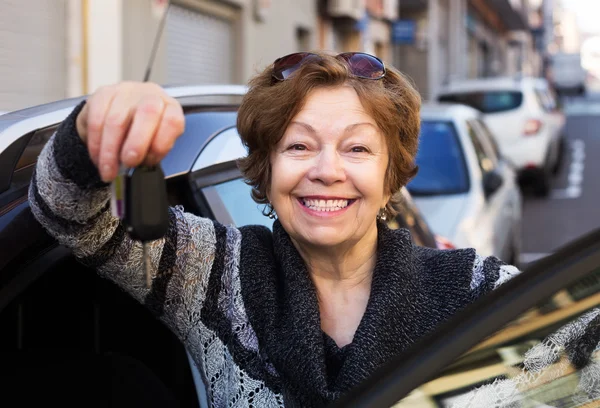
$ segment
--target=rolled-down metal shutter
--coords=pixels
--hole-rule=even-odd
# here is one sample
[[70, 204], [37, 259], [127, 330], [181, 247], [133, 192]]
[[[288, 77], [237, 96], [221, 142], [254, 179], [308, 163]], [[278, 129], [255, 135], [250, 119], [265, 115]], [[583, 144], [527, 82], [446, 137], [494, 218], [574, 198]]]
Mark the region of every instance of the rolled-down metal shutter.
[[61, 99], [66, 96], [67, 71], [66, 62], [66, 0], [2, 0], [0, 6], [0, 110], [13, 110]]
[[167, 18], [167, 83], [171, 85], [180, 84], [223, 84], [232, 83], [234, 79], [233, 55], [234, 51], [234, 39], [232, 23], [227, 20], [178, 6], [172, 5]]

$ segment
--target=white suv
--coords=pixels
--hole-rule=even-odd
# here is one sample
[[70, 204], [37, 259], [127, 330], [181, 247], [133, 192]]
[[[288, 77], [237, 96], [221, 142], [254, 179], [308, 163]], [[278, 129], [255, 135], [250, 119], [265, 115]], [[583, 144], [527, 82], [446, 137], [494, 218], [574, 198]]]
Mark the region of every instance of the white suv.
[[532, 185], [535, 195], [546, 196], [550, 189], [551, 176], [559, 169], [564, 145], [564, 131], [565, 119], [564, 114], [557, 109], [556, 101], [545, 79], [541, 78], [526, 77], [514, 78], [501, 77], [473, 79], [452, 82], [438, 93], [437, 101], [467, 104], [482, 112], [484, 121], [493, 134], [504, 157], [512, 163], [518, 171], [519, 180], [522, 185]]

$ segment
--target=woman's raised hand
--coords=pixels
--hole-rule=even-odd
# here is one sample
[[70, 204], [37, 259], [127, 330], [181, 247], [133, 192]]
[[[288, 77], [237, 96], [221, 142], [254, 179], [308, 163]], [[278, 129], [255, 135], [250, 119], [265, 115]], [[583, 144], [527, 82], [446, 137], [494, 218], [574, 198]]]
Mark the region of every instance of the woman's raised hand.
[[117, 176], [120, 164], [130, 167], [135, 167], [141, 164], [152, 165], [159, 163], [172, 148], [176, 140], [184, 131], [185, 119], [181, 105], [158, 85], [146, 82], [123, 82], [119, 84], [101, 87], [90, 96], [76, 120], [78, 134], [87, 146], [92, 160], [98, 168], [103, 181], [110, 182]]

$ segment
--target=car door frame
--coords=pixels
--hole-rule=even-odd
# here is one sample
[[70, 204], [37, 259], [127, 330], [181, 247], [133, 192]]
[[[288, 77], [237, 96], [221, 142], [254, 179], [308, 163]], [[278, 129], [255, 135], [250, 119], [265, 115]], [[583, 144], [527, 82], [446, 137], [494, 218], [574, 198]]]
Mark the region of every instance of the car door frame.
[[474, 302], [402, 353], [375, 371], [373, 375], [332, 404], [329, 408], [389, 408], [398, 402], [425, 383], [433, 379], [439, 373], [482, 341], [506, 326], [514, 319], [547, 299], [562, 289], [581, 280], [597, 269], [600, 264], [600, 227], [559, 248], [556, 252], [528, 265], [524, 271], [490, 293]]

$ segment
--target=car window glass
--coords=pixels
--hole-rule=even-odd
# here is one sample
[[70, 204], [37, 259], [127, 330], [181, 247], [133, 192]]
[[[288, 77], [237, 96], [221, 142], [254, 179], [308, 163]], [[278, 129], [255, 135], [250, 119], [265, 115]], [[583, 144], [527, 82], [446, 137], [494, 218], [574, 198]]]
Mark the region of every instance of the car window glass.
[[470, 106], [484, 113], [496, 113], [510, 111], [518, 108], [522, 105], [523, 99], [523, 94], [519, 91], [474, 91], [472, 92], [449, 93], [441, 95], [438, 99], [441, 102], [458, 103]]
[[56, 129], [57, 128], [53, 126], [53, 127], [36, 131], [32, 136], [29, 141], [17, 163], [15, 170], [19, 170], [25, 167], [31, 166], [35, 164], [39, 155], [44, 147], [51, 137]]
[[484, 121], [480, 120], [476, 121], [481, 131], [480, 133], [488, 140], [492, 150], [494, 156], [498, 159], [502, 157], [497, 141], [497, 137], [489, 128]]
[[247, 150], [242, 142], [236, 127], [232, 127], [223, 131], [209, 141], [193, 165], [192, 171], [194, 171], [214, 165], [219, 163], [223, 163], [238, 159], [247, 155]]
[[500, 154], [494, 137], [489, 129], [482, 120], [476, 119], [471, 122], [478, 137], [486, 154], [490, 159], [495, 167], [498, 162]]
[[412, 196], [423, 195], [456, 194], [468, 191], [469, 183], [467, 170], [463, 152], [456, 130], [452, 122], [426, 119], [421, 122], [420, 144], [415, 163], [419, 166], [418, 174], [408, 183], [407, 188]]
[[404, 228], [409, 230], [415, 244], [419, 246], [436, 247], [436, 242], [435, 237], [429, 228], [425, 220], [412, 201], [409, 194], [408, 197], [403, 196], [400, 201], [395, 207], [399, 213], [388, 221], [388, 226], [393, 229]]
[[239, 227], [247, 225], [264, 225], [271, 229], [274, 221], [263, 214], [264, 205], [256, 203], [252, 198], [251, 193], [251, 187], [241, 178], [236, 179], [217, 184], [213, 186], [219, 196], [220, 200], [229, 214], [235, 225]]
[[468, 133], [476, 154], [479, 166], [483, 174], [487, 173], [493, 170], [494, 166], [493, 160], [489, 156], [486, 151], [481, 140], [480, 139], [475, 127], [471, 121], [466, 122]]
[[515, 319], [481, 342], [392, 407], [398, 408], [411, 407], [441, 407], [466, 408], [495, 407], [499, 408], [520, 407], [600, 407], [600, 270], [596, 269], [574, 284], [565, 287]]
[[38, 157], [42, 150], [53, 134], [57, 126], [53, 126], [48, 128], [39, 130], [33, 133], [30, 137], [26, 135], [22, 137], [29, 137], [26, 145], [17, 161], [15, 166], [12, 170], [12, 175], [10, 179], [10, 185], [8, 191], [2, 192], [9, 195], [13, 192], [26, 187], [29, 183], [32, 175], [34, 166], [37, 161]]

